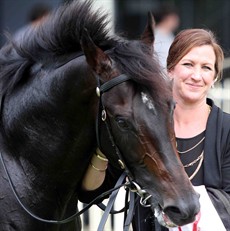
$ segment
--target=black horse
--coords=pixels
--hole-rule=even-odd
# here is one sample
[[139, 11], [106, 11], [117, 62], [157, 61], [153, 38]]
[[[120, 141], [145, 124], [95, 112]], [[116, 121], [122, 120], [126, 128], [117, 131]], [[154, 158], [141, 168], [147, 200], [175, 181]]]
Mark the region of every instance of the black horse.
[[[163, 216], [179, 226], [193, 221], [199, 209], [198, 197], [190, 183], [177, 156], [172, 118], [174, 106], [170, 84], [161, 71], [156, 60], [152, 56], [152, 46], [154, 38], [153, 23], [151, 16], [140, 40], [130, 41], [108, 33], [106, 15], [92, 11], [90, 2], [80, 3], [74, 2], [56, 9], [41, 25], [29, 29], [16, 39], [11, 38], [0, 52], [1, 121], [0, 134], [0, 149], [2, 157], [0, 168], [0, 230], [47, 231], [74, 231], [82, 229], [78, 219], [69, 223], [61, 225], [45, 223], [35, 219], [25, 212], [16, 199], [9, 182], [10, 178], [21, 203], [39, 217], [51, 220], [62, 220], [76, 212], [77, 206], [79, 184], [89, 164], [92, 155], [98, 145], [116, 168], [120, 168], [117, 163], [119, 158], [124, 162], [125, 169], [136, 182], [152, 196], [153, 208], [165, 212]], [[102, 110], [107, 116], [105, 122], [101, 121], [100, 115]], [[10, 176], [3, 170], [4, 162]], [[98, 95], [94, 91], [99, 87]]]

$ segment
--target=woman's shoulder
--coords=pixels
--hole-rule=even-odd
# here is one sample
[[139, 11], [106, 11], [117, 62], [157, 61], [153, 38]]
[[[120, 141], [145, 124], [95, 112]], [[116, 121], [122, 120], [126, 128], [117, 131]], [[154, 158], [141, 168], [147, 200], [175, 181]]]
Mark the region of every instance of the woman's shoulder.
[[227, 123], [228, 123], [230, 127], [230, 114], [228, 113], [223, 111], [223, 118], [226, 122]]
[[207, 129], [208, 127], [209, 132], [211, 132], [211, 134], [215, 134], [215, 138], [216, 136], [221, 138], [221, 140], [229, 140], [230, 143], [229, 136], [230, 138], [230, 114], [224, 111], [214, 103], [214, 101], [210, 99], [208, 99], [207, 102], [207, 104], [211, 106], [212, 108], [208, 122]]
[[225, 123], [228, 123], [230, 127], [230, 113], [227, 112], [222, 110], [222, 109], [215, 104], [213, 100], [209, 99], [207, 99], [207, 104], [211, 106], [213, 110], [214, 113], [218, 115], [218, 118], [222, 119], [225, 125]]

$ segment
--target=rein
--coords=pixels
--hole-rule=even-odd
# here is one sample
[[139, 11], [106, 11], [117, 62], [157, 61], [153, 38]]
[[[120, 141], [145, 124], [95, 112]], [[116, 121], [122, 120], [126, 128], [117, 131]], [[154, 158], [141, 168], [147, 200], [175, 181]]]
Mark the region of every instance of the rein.
[[[104, 206], [105, 207], [103, 216], [99, 225], [98, 231], [102, 231], [109, 214], [113, 213], [113, 214], [125, 211], [128, 209], [125, 207], [119, 211], [112, 212], [112, 208], [119, 190], [121, 187], [125, 186], [130, 193], [130, 201], [125, 203], [129, 205], [129, 211], [126, 215], [126, 219], [124, 223], [124, 231], [128, 231], [130, 225], [132, 220], [134, 210], [135, 200], [135, 192], [142, 197], [140, 198], [146, 200], [150, 197], [145, 197], [146, 193], [145, 190], [140, 189], [140, 187], [134, 182], [130, 180], [124, 183], [126, 176], [129, 178], [133, 178], [130, 172], [125, 165], [121, 154], [118, 148], [115, 143], [109, 126], [106, 120], [106, 112], [101, 98], [102, 94], [108, 91], [119, 84], [129, 80], [131, 78], [124, 74], [122, 74], [115, 78], [110, 80], [104, 84], [100, 85], [100, 80], [97, 75], [98, 85], [96, 89], [97, 96], [99, 97], [99, 106], [97, 118], [96, 123], [96, 135], [98, 147], [101, 149], [101, 143], [99, 137], [99, 120], [100, 122], [99, 114], [101, 113], [102, 117], [100, 118], [105, 122], [110, 139], [113, 147], [115, 147], [116, 154], [118, 158], [118, 162], [124, 171], [116, 183], [115, 187], [103, 193], [97, 197], [88, 204], [81, 210], [72, 215], [67, 218], [60, 220], [53, 220], [45, 219], [32, 213], [21, 201], [13, 183], [1, 152], [0, 153], [0, 159], [7, 177], [11, 189], [16, 199], [25, 212], [35, 219], [42, 222], [46, 223], [59, 225], [68, 223], [75, 220], [79, 216], [99, 201], [111, 194], [109, 201], [106, 208], [102, 203], [98, 205], [102, 210]], [[2, 96], [0, 102], [0, 106], [2, 107]], [[145, 201], [142, 206], [147, 206]]]
[[[110, 198], [106, 207], [105, 206], [104, 204], [98, 204], [98, 207], [105, 211], [102, 217], [97, 231], [100, 231], [104, 229], [104, 226], [108, 218], [109, 214], [114, 214], [122, 212], [129, 210], [128, 214], [126, 214], [126, 217], [123, 231], [128, 231], [131, 223], [134, 212], [135, 202], [135, 191], [131, 190], [132, 182], [127, 182], [123, 183], [126, 177], [127, 176], [125, 172], [120, 176], [114, 188], [111, 189], [103, 193], [97, 197], [88, 204], [81, 210], [75, 213], [67, 218], [60, 220], [48, 220], [36, 215], [29, 210], [21, 201], [17, 192], [14, 186], [11, 178], [7, 169], [1, 152], [0, 153], [0, 159], [9, 182], [12, 191], [16, 199], [25, 212], [35, 219], [41, 222], [52, 224], [59, 225], [65, 224], [73, 221], [82, 214], [99, 201], [111, 194]], [[112, 208], [115, 202], [116, 197], [121, 187], [125, 187], [129, 189], [130, 195], [130, 202], [125, 204], [129, 204], [129, 208], [125, 207], [119, 211], [113, 211], [112, 213]]]
[[4, 161], [2, 155], [1, 151], [0, 153], [0, 157], [3, 167], [6, 174], [11, 188], [14, 194], [16, 199], [20, 205], [24, 210], [26, 212], [32, 217], [37, 220], [46, 223], [55, 224], [59, 225], [68, 223], [74, 220], [83, 213], [87, 210], [98, 201], [104, 198], [111, 193], [119, 189], [124, 186], [128, 186], [129, 183], [122, 183], [125, 175], [121, 175], [121, 176], [118, 181], [116, 186], [113, 188], [103, 193], [97, 197], [88, 204], [81, 210], [77, 212], [69, 217], [62, 220], [50, 220], [42, 218], [34, 214], [22, 203], [16, 190], [14, 186], [11, 178], [7, 169]]

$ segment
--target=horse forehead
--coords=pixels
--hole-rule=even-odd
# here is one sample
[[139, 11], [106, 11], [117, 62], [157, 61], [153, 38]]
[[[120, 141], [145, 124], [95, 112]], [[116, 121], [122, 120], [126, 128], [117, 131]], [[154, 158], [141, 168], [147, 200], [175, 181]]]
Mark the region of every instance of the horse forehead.
[[[114, 107], [117, 109], [124, 110], [125, 107], [128, 111], [130, 110], [132, 111], [133, 106], [136, 105], [135, 107], [137, 107], [136, 103], [138, 103], [139, 107], [138, 105], [138, 109], [140, 106], [139, 102], [140, 102], [149, 110], [154, 112], [154, 114], [156, 114], [156, 110], [153, 99], [152, 99], [148, 93], [142, 91], [138, 93], [139, 97], [137, 97], [131, 94], [127, 94], [128, 89], [126, 89], [126, 92], [119, 92], [119, 94], [116, 93], [115, 95], [113, 94], [108, 97], [108, 98], [111, 97], [111, 101], [109, 101], [110, 107]], [[140, 96], [141, 100], [142, 101], [137, 100]], [[112, 101], [112, 105], [111, 103]]]
[[155, 108], [154, 103], [150, 96], [146, 93], [145, 92], [141, 92], [141, 99], [144, 105], [145, 104], [149, 110], [155, 111]]

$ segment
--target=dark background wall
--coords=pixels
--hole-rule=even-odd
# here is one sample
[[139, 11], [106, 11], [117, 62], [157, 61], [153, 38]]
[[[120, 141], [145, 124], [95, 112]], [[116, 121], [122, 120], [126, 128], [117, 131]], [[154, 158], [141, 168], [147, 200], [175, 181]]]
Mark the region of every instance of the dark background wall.
[[3, 44], [5, 40], [5, 36], [3, 34], [4, 31], [9, 31], [7, 32], [13, 33], [17, 31], [18, 29], [22, 27], [28, 23], [28, 14], [34, 4], [40, 3], [44, 3], [50, 6], [51, 8], [56, 7], [63, 1], [61, 0], [0, 0], [0, 45], [2, 45]]
[[[155, 8], [161, 2], [170, 2], [175, 4], [178, 8], [181, 20], [181, 24], [179, 30], [186, 28], [191, 28], [195, 27], [208, 28], [212, 30], [216, 33], [223, 48], [226, 56], [230, 56], [230, 0], [156, 0], [101, 0], [103, 1], [114, 2], [115, 12], [115, 31], [121, 33], [129, 38], [136, 38], [142, 32], [147, 19], [147, 12]], [[64, 1], [62, 0], [0, 0], [0, 45], [2, 45], [4, 41], [4, 37], [1, 33], [5, 30], [9, 30], [10, 32], [14, 32], [27, 23], [27, 19], [28, 13], [34, 3], [43, 2], [48, 4], [52, 7], [56, 7]], [[70, 0], [64, 0], [66, 1], [72, 1]]]
[[180, 25], [179, 30], [187, 28], [192, 28], [196, 27], [203, 28], [207, 28], [213, 30], [222, 46], [224, 49], [226, 56], [230, 56], [230, 0], [164, 0], [115, 0], [115, 7], [116, 31], [125, 32], [126, 36], [132, 38], [136, 38], [142, 31], [146, 22], [147, 16], [147, 12], [155, 8], [162, 2], [167, 2], [174, 3], [178, 9], [181, 21]]

